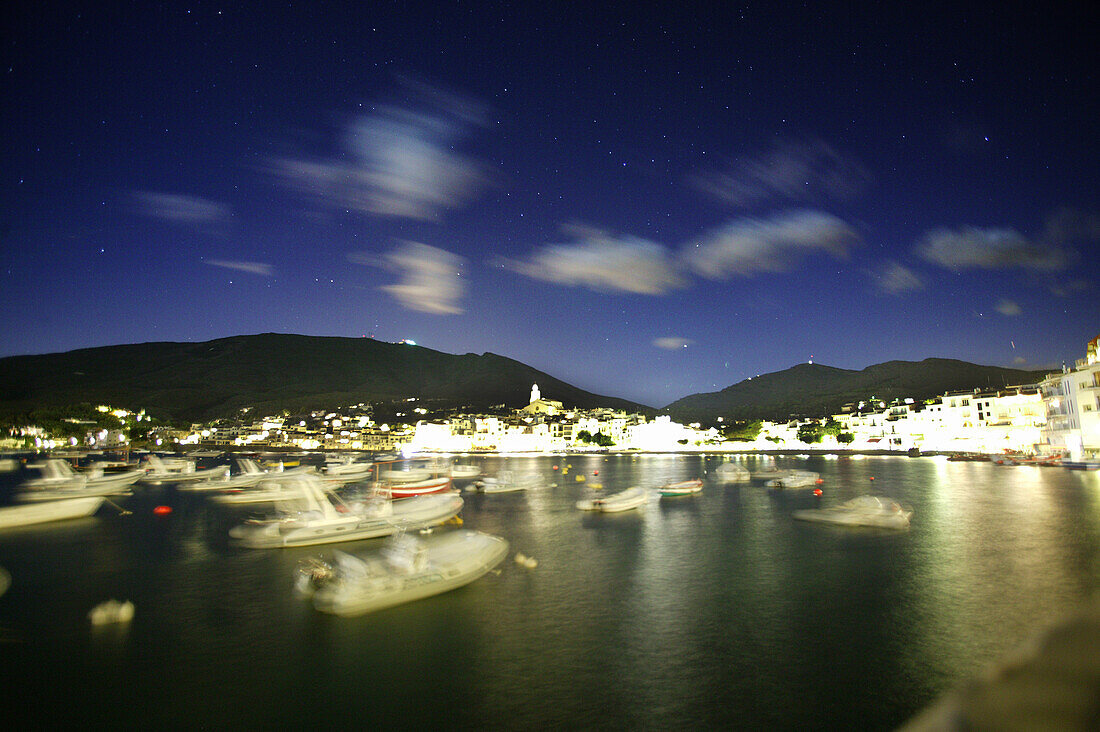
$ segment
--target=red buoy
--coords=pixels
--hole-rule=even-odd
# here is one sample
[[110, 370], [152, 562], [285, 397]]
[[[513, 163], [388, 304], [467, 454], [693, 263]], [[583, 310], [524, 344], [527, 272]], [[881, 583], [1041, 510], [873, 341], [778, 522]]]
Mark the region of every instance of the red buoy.
[[595, 470], [594, 473], [594, 475], [599, 475], [599, 471], [597, 470]]
[[815, 488], [812, 493], [816, 496], [821, 496], [823, 492], [821, 488]]
[[822, 485], [824, 481], [820, 478], [819, 478], [815, 481], [817, 485]]
[[172, 513], [172, 507], [165, 505], [157, 505], [153, 510], [154, 514], [161, 515], [166, 515]]
[[553, 467], [553, 470], [558, 470], [559, 468], [559, 466], [555, 464]]
[[869, 480], [872, 481], [876, 480], [875, 479], [874, 475], [873, 477], [872, 475]]

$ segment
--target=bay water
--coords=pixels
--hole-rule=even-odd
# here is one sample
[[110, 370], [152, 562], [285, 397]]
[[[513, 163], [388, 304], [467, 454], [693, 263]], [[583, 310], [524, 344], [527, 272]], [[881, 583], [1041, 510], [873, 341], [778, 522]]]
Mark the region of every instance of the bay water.
[[[136, 488], [133, 495], [106, 505], [93, 518], [0, 532], [0, 563], [13, 578], [0, 603], [0, 683], [11, 719], [94, 728], [428, 728], [528, 729], [895, 728], [960, 681], [1002, 657], [1052, 620], [1096, 597], [1100, 584], [1100, 474], [1066, 470], [887, 456], [781, 456], [778, 465], [819, 471], [823, 490], [770, 491], [759, 482], [723, 485], [713, 480], [721, 455], [463, 456], [487, 473], [539, 474], [540, 488], [511, 494], [464, 493], [463, 526], [505, 537], [512, 549], [497, 571], [453, 592], [355, 618], [325, 616], [293, 591], [295, 569], [303, 558], [378, 550], [384, 539], [293, 549], [250, 551], [230, 544], [227, 530], [265, 507], [226, 507], [174, 487]], [[892, 496], [915, 511], [909, 531], [850, 529], [794, 521], [794, 509], [833, 505], [868, 492]], [[704, 490], [694, 496], [654, 499], [644, 509], [616, 515], [578, 512], [576, 500], [640, 485], [649, 488], [690, 477], [704, 477]], [[87, 612], [110, 598], [133, 601], [136, 614], [127, 625], [92, 627]], [[752, 471], [766, 462], [762, 455], [733, 457]], [[538, 560], [533, 569], [512, 560], [517, 552]]]

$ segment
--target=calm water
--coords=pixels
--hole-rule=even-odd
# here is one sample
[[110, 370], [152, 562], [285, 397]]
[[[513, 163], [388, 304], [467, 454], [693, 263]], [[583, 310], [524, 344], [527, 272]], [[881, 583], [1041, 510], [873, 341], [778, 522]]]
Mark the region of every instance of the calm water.
[[[780, 458], [780, 463], [820, 471], [825, 481], [821, 500], [808, 491], [771, 492], [757, 484], [724, 487], [709, 481], [700, 495], [656, 501], [640, 513], [585, 515], [573, 507], [599, 481], [605, 492], [700, 475], [720, 458], [696, 456], [571, 456], [475, 459], [491, 474], [502, 468], [545, 475], [547, 488], [522, 494], [466, 495], [465, 526], [504, 536], [513, 547], [499, 571], [455, 592], [358, 618], [343, 619], [319, 614], [291, 591], [298, 559], [330, 553], [335, 546], [361, 551], [378, 547], [382, 540], [290, 550], [240, 550], [227, 545], [226, 530], [256, 508], [225, 508], [172, 487], [141, 489], [121, 502], [134, 513], [123, 517], [106, 505], [92, 520], [0, 533], [0, 564], [12, 573], [12, 586], [0, 600], [0, 671], [9, 714], [26, 713], [40, 722], [79, 722], [82, 726], [264, 728], [289, 726], [563, 728], [893, 728], [959, 680], [1014, 647], [1042, 623], [1088, 599], [1100, 588], [1100, 475], [1074, 471], [947, 462], [940, 458]], [[874, 488], [915, 508], [911, 530], [898, 534], [806, 524], [789, 518], [795, 508], [834, 504]], [[137, 609], [129, 628], [92, 629], [86, 617], [89, 608], [109, 598], [132, 599]], [[540, 566], [530, 571], [511, 561], [516, 550], [537, 558]], [[167, 517], [151, 512], [160, 503], [174, 507]]]

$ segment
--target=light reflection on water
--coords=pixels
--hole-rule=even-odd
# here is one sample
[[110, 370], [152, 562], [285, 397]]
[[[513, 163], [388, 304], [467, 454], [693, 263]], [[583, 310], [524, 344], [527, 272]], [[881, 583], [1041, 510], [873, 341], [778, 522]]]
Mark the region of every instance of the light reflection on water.
[[[0, 563], [12, 573], [13, 585], [0, 601], [0, 635], [5, 653], [3, 687], [13, 699], [35, 694], [68, 701], [42, 708], [43, 720], [67, 715], [93, 726], [149, 724], [263, 727], [318, 723], [319, 703], [325, 724], [527, 728], [543, 724], [577, 728], [670, 727], [894, 727], [954, 682], [1008, 651], [1042, 623], [1090, 597], [1100, 586], [1100, 475], [1065, 470], [950, 462], [934, 458], [779, 458], [780, 465], [820, 471], [825, 495], [817, 500], [809, 490], [770, 492], [758, 484], [718, 485], [708, 479], [701, 495], [654, 500], [642, 511], [605, 515], [578, 512], [573, 503], [597, 490], [608, 492], [710, 474], [721, 460], [712, 456], [573, 456], [473, 458], [491, 475], [503, 469], [542, 475], [546, 487], [520, 494], [465, 494], [464, 526], [507, 537], [512, 549], [539, 559], [534, 571], [506, 559], [499, 570], [456, 592], [355, 619], [322, 616], [292, 593], [292, 572], [302, 557], [331, 553], [331, 547], [267, 551], [235, 549], [226, 541], [226, 530], [254, 509], [229, 509], [171, 488], [141, 489], [124, 504], [135, 513], [124, 517], [105, 507], [95, 519], [0, 534]], [[834, 504], [872, 490], [889, 494], [915, 509], [909, 532], [855, 531], [792, 521], [795, 508]], [[109, 597], [133, 600], [137, 610], [131, 627], [89, 630], [86, 612]], [[175, 509], [168, 517], [153, 516], [151, 508], [164, 502]], [[378, 540], [344, 546], [358, 552], [380, 546]], [[749, 456], [740, 460], [752, 470], [765, 461]]]

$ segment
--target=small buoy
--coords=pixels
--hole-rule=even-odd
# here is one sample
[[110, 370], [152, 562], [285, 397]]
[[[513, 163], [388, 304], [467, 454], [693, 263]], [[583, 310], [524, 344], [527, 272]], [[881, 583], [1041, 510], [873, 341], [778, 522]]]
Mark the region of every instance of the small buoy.
[[869, 479], [870, 481], [874, 481], [875, 479], [874, 475], [873, 477], [872, 475]]
[[553, 470], [559, 470], [559, 466], [555, 464], [553, 467]]
[[518, 552], [515, 556], [515, 562], [529, 569], [537, 568], [538, 562], [535, 558], [526, 556], [522, 553]]
[[812, 493], [816, 496], [821, 496], [823, 492], [821, 488], [815, 488]]
[[576, 482], [584, 482], [586, 479], [584, 475], [576, 475], [575, 478]]
[[814, 482], [818, 485], [822, 485], [824, 483], [823, 479], [819, 478]]
[[153, 513], [157, 515], [166, 515], [172, 513], [172, 507], [165, 505], [158, 505], [153, 509]]
[[602, 484], [600, 483], [591, 483], [590, 485], [589, 483], [589, 488], [593, 490], [598, 490], [602, 489]]
[[599, 470], [595, 470], [593, 474], [598, 476], [599, 474]]

